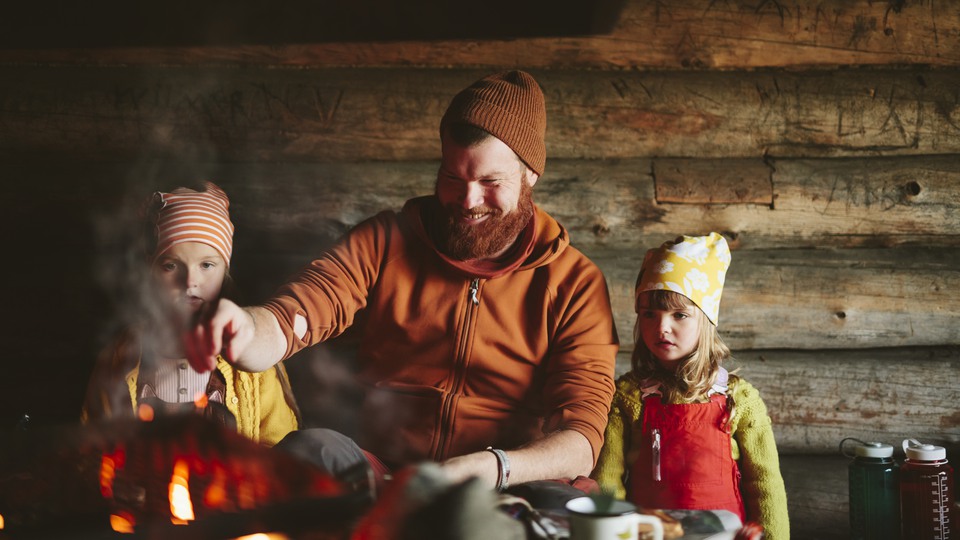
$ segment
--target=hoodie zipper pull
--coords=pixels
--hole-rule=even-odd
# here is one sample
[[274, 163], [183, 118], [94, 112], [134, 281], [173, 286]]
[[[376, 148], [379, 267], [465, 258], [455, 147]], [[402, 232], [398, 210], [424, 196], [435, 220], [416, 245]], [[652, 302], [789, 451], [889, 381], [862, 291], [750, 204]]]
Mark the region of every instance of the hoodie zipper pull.
[[652, 456], [653, 466], [652, 470], [653, 480], [658, 482], [661, 481], [660, 453], [661, 443], [661, 437], [660, 430], [656, 428], [652, 430]]
[[469, 290], [470, 301], [475, 305], [479, 305], [478, 293], [479, 285], [479, 278], [474, 278], [471, 282]]

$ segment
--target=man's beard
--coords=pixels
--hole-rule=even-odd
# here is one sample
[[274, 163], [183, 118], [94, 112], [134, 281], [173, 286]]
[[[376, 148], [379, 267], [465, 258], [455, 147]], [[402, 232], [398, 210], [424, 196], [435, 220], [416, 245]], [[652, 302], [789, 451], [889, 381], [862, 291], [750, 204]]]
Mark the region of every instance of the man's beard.
[[465, 213], [461, 208], [454, 205], [448, 205], [442, 208], [440, 241], [443, 252], [451, 258], [462, 261], [491, 258], [501, 253], [515, 241], [529, 222], [534, 212], [531, 187], [523, 177], [521, 184], [517, 208], [505, 214], [485, 206], [469, 209], [469, 213], [491, 212], [491, 216], [481, 223], [474, 225], [465, 225], [459, 218]]

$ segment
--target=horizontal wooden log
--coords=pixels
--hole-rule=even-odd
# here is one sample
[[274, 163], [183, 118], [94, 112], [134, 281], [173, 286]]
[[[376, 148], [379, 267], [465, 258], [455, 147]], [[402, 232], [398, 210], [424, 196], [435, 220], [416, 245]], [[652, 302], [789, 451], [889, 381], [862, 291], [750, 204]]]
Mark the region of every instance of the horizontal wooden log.
[[[436, 159], [439, 154], [438, 123], [453, 94], [488, 71], [393, 69], [144, 68], [56, 66], [0, 66], [0, 156], [59, 154], [95, 159], [136, 159], [173, 157], [190, 160], [358, 162]], [[546, 94], [548, 113], [547, 148], [549, 159], [568, 158], [704, 157], [736, 158], [951, 154], [959, 152], [960, 71], [911, 69], [784, 72], [720, 72], [700, 73], [549, 70], [535, 73]]]
[[771, 167], [759, 159], [706, 160], [702, 159], [654, 159], [653, 164], [653, 176], [655, 183], [657, 203], [712, 204], [756, 204], [773, 206], [774, 196]]
[[204, 47], [167, 47], [0, 50], [0, 62], [67, 62], [114, 65], [255, 64], [298, 66], [452, 66], [554, 68], [728, 69], [773, 67], [916, 64], [954, 66], [960, 61], [960, 43], [956, 38], [960, 22], [960, 15], [949, 0], [890, 3], [861, 0], [798, 0], [787, 3], [775, 2], [688, 0], [665, 3], [645, 0], [628, 0], [618, 23], [610, 34], [583, 37], [414, 41], [351, 42], [265, 46]]
[[[575, 245], [591, 253], [610, 248], [641, 253], [681, 233], [723, 231], [735, 249], [894, 247], [905, 246], [940, 248], [960, 246], [960, 160], [955, 155], [893, 158], [743, 161], [699, 159], [699, 171], [717, 170], [719, 179], [744, 163], [749, 169], [772, 170], [774, 204], [678, 204], [657, 200], [655, 169], [659, 160], [552, 160], [534, 190], [534, 199], [569, 230]], [[237, 242], [246, 243], [248, 234], [259, 238], [249, 244], [277, 253], [303, 251], [328, 244], [361, 220], [383, 209], [398, 209], [407, 198], [432, 193], [438, 162], [306, 164], [276, 163], [227, 164], [180, 159], [103, 163], [56, 159], [18, 159], [5, 162], [7, 178], [22, 180], [0, 184], [0, 196], [19, 202], [3, 214], [18, 224], [40, 211], [107, 216], [126, 206], [134, 208], [157, 187], [211, 178], [229, 191], [238, 228]], [[704, 181], [699, 187], [711, 198], [713, 186], [706, 172], [699, 173]], [[721, 183], [718, 188], [725, 194], [729, 185]]]
[[[960, 459], [960, 416], [955, 405], [960, 397], [960, 348], [951, 347], [934, 347], [854, 350], [835, 349], [812, 351], [786, 350], [733, 350], [734, 361], [727, 366], [759, 389], [772, 420], [779, 453], [784, 454], [839, 454], [839, 443], [846, 437], [854, 437], [864, 441], [878, 441], [893, 445], [900, 460], [904, 456], [899, 444], [905, 439], [912, 438], [946, 447], [950, 458]], [[623, 350], [618, 356], [618, 375], [629, 370], [629, 352]]]
[[[773, 162], [776, 183], [784, 188], [774, 208], [751, 205], [656, 205], [648, 161], [610, 162], [560, 162], [536, 187], [535, 198], [570, 229], [574, 244], [596, 261], [607, 276], [623, 346], [632, 347], [633, 287], [644, 252], [681, 233], [696, 234], [718, 229], [733, 238], [734, 262], [729, 272], [722, 313], [724, 336], [737, 348], [849, 348], [937, 345], [960, 342], [960, 284], [958, 201], [951, 186], [958, 179], [958, 160], [913, 158], [878, 162], [825, 161]], [[383, 209], [400, 207], [406, 198], [431, 192], [436, 163], [339, 165], [223, 165], [170, 162], [123, 169], [123, 165], [85, 169], [69, 164], [9, 166], [12, 178], [34, 178], [35, 197], [6, 212], [11, 224], [26, 223], [33, 215], [53, 213], [58, 205], [89, 204], [90, 220], [98, 224], [103, 248], [125, 243], [110, 236], [110, 230], [137, 231], [129, 222], [110, 225], [105, 201], [141, 184], [141, 199], [157, 186], [185, 179], [212, 178], [222, 185], [232, 197], [232, 214], [237, 227], [233, 274], [255, 302], [359, 221]], [[836, 189], [836, 178], [859, 174], [868, 191], [896, 190], [916, 179], [920, 190], [891, 208], [860, 196], [862, 192]], [[874, 178], [865, 174], [871, 165], [879, 169]], [[138, 208], [140, 200], [127, 200], [127, 208]], [[91, 178], [90, 182], [76, 179], [79, 171]], [[118, 259], [108, 250], [105, 262]]]
[[[960, 343], [960, 298], [951, 291], [960, 291], [960, 267], [955, 250], [936, 250], [904, 247], [896, 249], [807, 250], [739, 250], [733, 252], [733, 261], [727, 273], [720, 315], [722, 337], [733, 347], [742, 349], [765, 348], [819, 349], [943, 345]], [[589, 254], [605, 273], [611, 293], [613, 308], [622, 343], [632, 348], [632, 331], [636, 317], [633, 306], [633, 292], [642, 254], [607, 252]]]

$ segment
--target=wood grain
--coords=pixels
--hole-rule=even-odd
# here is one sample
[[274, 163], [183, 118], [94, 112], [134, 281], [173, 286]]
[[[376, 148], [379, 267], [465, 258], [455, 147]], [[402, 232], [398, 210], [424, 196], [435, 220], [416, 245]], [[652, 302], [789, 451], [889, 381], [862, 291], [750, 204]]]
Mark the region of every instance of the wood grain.
[[[103, 160], [129, 160], [176, 157], [187, 160], [337, 162], [428, 160], [439, 157], [438, 123], [454, 93], [489, 72], [457, 69], [307, 69], [152, 67], [0, 66], [0, 156], [63, 154]], [[547, 160], [662, 157], [703, 158], [864, 157], [960, 153], [960, 71], [917, 68], [905, 70], [830, 70], [795, 72], [642, 72], [549, 70], [533, 72], [545, 91], [548, 113]]]

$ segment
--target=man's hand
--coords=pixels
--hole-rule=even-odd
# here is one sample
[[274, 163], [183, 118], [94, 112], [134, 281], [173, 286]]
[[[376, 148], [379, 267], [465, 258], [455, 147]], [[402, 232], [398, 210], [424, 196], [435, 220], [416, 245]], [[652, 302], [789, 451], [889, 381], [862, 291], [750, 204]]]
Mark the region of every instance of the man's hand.
[[441, 464], [441, 468], [448, 478], [456, 484], [474, 476], [478, 477], [492, 489], [496, 487], [499, 464], [495, 455], [487, 450], [448, 459]]
[[247, 311], [231, 301], [223, 299], [210, 305], [199, 313], [195, 324], [185, 332], [184, 345], [188, 360], [195, 370], [201, 373], [215, 369], [218, 354], [233, 365], [254, 339], [256, 331], [256, 324], [252, 315]]

